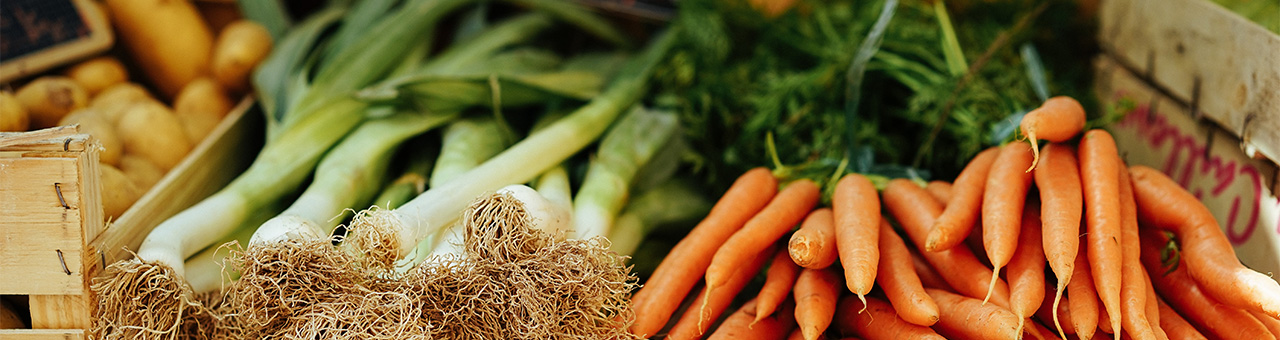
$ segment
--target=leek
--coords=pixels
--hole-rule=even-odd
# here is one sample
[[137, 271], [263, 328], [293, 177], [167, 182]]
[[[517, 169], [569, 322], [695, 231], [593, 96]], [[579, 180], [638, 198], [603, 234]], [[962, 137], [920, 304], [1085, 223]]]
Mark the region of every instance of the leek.
[[594, 157], [590, 162], [585, 178], [573, 202], [573, 226], [576, 238], [584, 239], [596, 236], [606, 236], [611, 230], [615, 217], [622, 209], [628, 198], [628, 192], [640, 168], [646, 165], [671, 138], [677, 130], [678, 122], [675, 114], [646, 110], [638, 107], [627, 114], [604, 136]]

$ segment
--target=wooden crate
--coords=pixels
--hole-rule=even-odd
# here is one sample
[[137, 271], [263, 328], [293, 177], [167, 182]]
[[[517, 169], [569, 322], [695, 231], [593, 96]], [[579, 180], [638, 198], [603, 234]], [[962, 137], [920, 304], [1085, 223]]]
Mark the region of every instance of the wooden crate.
[[262, 121], [259, 115], [249, 112], [254, 100], [246, 99], [238, 104], [206, 139], [192, 150], [190, 154], [116, 221], [104, 224], [99, 182], [98, 155], [91, 136], [76, 133], [74, 128], [66, 127], [23, 133], [0, 133], [0, 288], [0, 295], [24, 295], [28, 302], [32, 329], [0, 329], [0, 339], [84, 339], [95, 301], [87, 285], [110, 263], [128, 258], [150, 231], [163, 220], [192, 205], [222, 187], [245, 169], [261, 147]]
[[1104, 0], [1100, 6], [1098, 40], [1104, 53], [1095, 62], [1095, 92], [1105, 105], [1127, 104], [1135, 109], [1124, 120], [1110, 127], [1127, 162], [1160, 169], [1198, 197], [1211, 210], [1244, 265], [1259, 271], [1280, 274], [1280, 198], [1280, 174], [1275, 162], [1280, 161], [1280, 36], [1207, 0]]

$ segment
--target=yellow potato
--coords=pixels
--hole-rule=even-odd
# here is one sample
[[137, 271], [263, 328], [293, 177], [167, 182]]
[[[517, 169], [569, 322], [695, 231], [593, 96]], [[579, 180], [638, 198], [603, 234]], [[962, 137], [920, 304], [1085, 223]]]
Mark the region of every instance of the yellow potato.
[[123, 146], [115, 131], [114, 126], [106, 121], [95, 111], [91, 108], [87, 108], [78, 110], [64, 117], [57, 125], [62, 126], [76, 124], [80, 124], [80, 132], [91, 135], [102, 147], [99, 153], [99, 161], [113, 166], [119, 164], [123, 150]]
[[36, 79], [19, 89], [16, 94], [18, 101], [27, 109], [30, 119], [31, 128], [38, 129], [53, 127], [62, 117], [75, 110], [87, 106], [89, 100], [88, 95], [84, 88], [70, 78], [62, 76], [45, 76]]
[[156, 89], [167, 99], [173, 98], [185, 84], [198, 77], [208, 73], [213, 42], [213, 35], [191, 1], [155, 0], [106, 0], [106, 4], [109, 9], [117, 36], [138, 63]]
[[146, 158], [167, 172], [179, 163], [192, 148], [191, 144], [185, 134], [181, 123], [168, 107], [153, 101], [144, 101], [129, 107], [120, 119], [116, 125], [118, 135], [123, 142], [126, 154], [135, 154]]
[[13, 94], [7, 91], [0, 91], [0, 132], [11, 132], [26, 131], [29, 127], [29, 117], [26, 109], [17, 99]]
[[174, 111], [184, 126], [184, 130], [192, 145], [197, 145], [213, 130], [232, 107], [232, 102], [219, 84], [212, 79], [202, 77], [191, 82], [179, 93], [174, 103]]
[[108, 164], [99, 164], [100, 174], [101, 193], [104, 215], [109, 220], [113, 220], [119, 217], [143, 195], [144, 191], [129, 179], [122, 171]]
[[92, 96], [113, 85], [126, 82], [128, 81], [128, 74], [123, 64], [115, 58], [110, 56], [101, 56], [77, 64], [66, 70], [65, 75], [82, 85], [91, 97]]
[[115, 124], [126, 109], [136, 103], [143, 101], [156, 101], [147, 90], [141, 86], [135, 83], [120, 83], [107, 88], [91, 100], [90, 106], [97, 110], [103, 117], [107, 121]]
[[161, 180], [165, 174], [165, 172], [146, 158], [140, 156], [129, 154], [125, 154], [120, 161], [120, 170], [134, 183], [145, 192]]
[[235, 93], [246, 93], [250, 88], [250, 76], [253, 70], [269, 53], [272, 47], [272, 39], [267, 29], [260, 24], [247, 20], [238, 20], [227, 25], [218, 36], [213, 50], [211, 70], [215, 78], [229, 91]]

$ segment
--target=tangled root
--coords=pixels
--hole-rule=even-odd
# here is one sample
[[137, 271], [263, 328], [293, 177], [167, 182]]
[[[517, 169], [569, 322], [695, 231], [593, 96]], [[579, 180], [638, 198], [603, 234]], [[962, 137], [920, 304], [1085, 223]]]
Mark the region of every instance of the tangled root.
[[348, 252], [356, 254], [361, 261], [360, 265], [375, 270], [391, 270], [400, 256], [402, 247], [411, 247], [416, 245], [402, 245], [399, 238], [399, 234], [404, 227], [400, 220], [390, 211], [373, 206], [372, 208], [357, 212], [347, 227], [347, 236], [340, 240]]
[[105, 276], [93, 279], [91, 289], [98, 298], [98, 305], [94, 312], [93, 324], [90, 331], [91, 339], [173, 339], [183, 335], [188, 327], [200, 327], [201, 322], [195, 319], [211, 317], [209, 308], [196, 299], [190, 287], [165, 265], [148, 263], [136, 259], [114, 263], [106, 268]]
[[446, 339], [634, 339], [626, 329], [632, 319], [629, 295], [637, 286], [635, 277], [624, 263], [625, 258], [608, 251], [608, 242], [601, 238], [582, 240], [561, 240], [559, 236], [532, 228], [522, 206], [501, 194], [495, 194], [471, 204], [464, 218], [464, 254], [431, 261], [409, 273], [408, 281], [421, 296], [425, 319], [433, 321], [432, 337]]

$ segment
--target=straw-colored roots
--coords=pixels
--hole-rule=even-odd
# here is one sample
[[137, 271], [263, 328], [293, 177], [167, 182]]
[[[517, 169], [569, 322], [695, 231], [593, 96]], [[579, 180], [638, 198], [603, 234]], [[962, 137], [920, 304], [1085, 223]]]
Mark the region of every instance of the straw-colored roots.
[[463, 221], [465, 232], [464, 244], [465, 254], [432, 261], [410, 273], [410, 280], [421, 295], [427, 319], [434, 321], [433, 337], [445, 339], [632, 339], [625, 326], [631, 321], [629, 294], [636, 286], [636, 280], [620, 256], [608, 251], [608, 243], [601, 238], [586, 240], [563, 240], [558, 236], [531, 228], [523, 207], [506, 195], [495, 194], [471, 204]]
[[391, 339], [422, 338], [427, 324], [416, 320], [421, 314], [414, 300], [398, 289], [399, 283], [386, 278], [382, 269], [362, 262], [364, 258], [337, 249], [326, 239], [309, 240], [293, 240], [269, 244], [255, 244], [246, 251], [232, 254], [233, 264], [242, 274], [241, 278], [228, 289], [226, 301], [218, 311], [225, 315], [225, 321], [218, 325], [218, 334], [240, 339], [270, 338], [279, 339]]
[[176, 280], [173, 270], [163, 265], [146, 263], [136, 260], [116, 262], [107, 267], [105, 276], [93, 279], [91, 288], [98, 298], [98, 305], [94, 312], [93, 325], [90, 331], [92, 339], [173, 339], [185, 333], [184, 329], [207, 327], [209, 322], [203, 320], [211, 320], [213, 315], [205, 305], [196, 300], [189, 287], [184, 281]]

